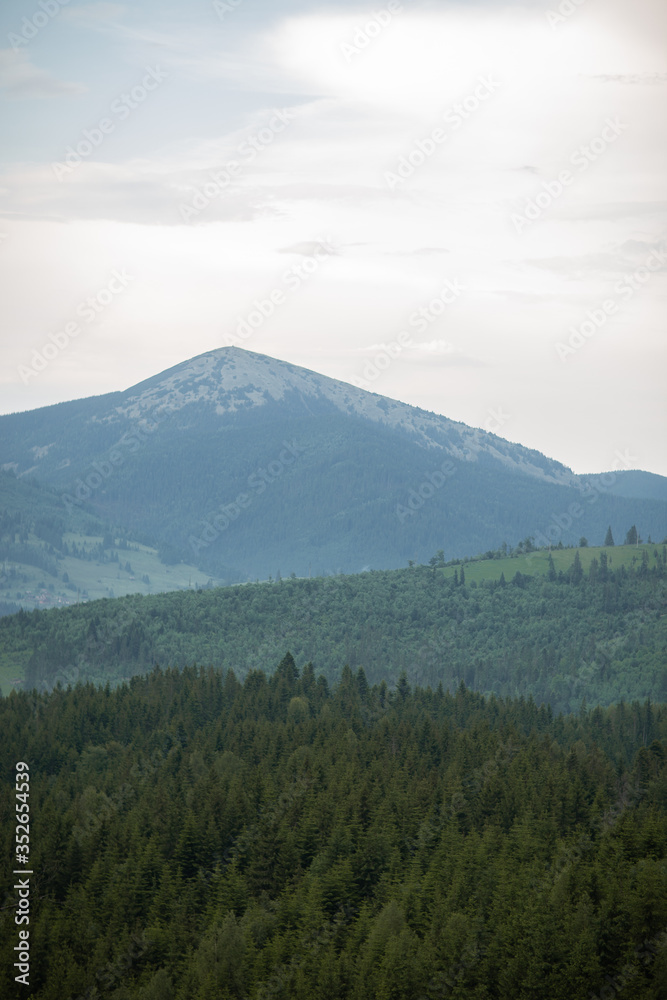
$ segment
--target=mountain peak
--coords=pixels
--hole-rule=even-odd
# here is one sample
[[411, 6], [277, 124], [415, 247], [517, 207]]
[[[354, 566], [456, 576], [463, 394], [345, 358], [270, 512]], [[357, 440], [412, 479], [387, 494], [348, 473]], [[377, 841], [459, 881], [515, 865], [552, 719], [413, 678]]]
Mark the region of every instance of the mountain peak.
[[221, 417], [276, 402], [288, 401], [310, 413], [314, 404], [324, 404], [345, 414], [379, 423], [411, 434], [422, 448], [441, 450], [458, 461], [478, 461], [483, 456], [501, 463], [505, 467], [551, 482], [571, 485], [575, 480], [573, 473], [560, 463], [546, 458], [539, 453], [451, 419], [354, 386], [290, 363], [230, 345], [207, 352], [181, 363], [126, 390], [106, 418], [110, 421], [123, 418], [141, 421], [176, 413], [193, 404], [208, 405]]
[[[302, 396], [329, 400], [342, 410], [361, 407], [364, 399], [383, 400], [380, 396], [287, 362], [234, 346], [212, 350], [181, 363], [127, 390], [121, 403], [116, 409], [125, 416], [142, 417], [147, 410], [178, 410], [190, 403], [206, 401], [214, 405], [219, 414], [234, 412], [242, 408], [265, 405], [270, 399], [278, 401], [295, 392]], [[399, 407], [405, 405], [389, 401]]]

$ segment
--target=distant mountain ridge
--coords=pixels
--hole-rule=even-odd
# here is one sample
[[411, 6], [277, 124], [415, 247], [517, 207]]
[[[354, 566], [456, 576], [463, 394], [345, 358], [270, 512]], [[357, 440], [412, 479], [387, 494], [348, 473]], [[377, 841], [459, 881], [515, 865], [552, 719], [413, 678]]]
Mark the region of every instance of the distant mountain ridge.
[[[567, 544], [588, 533], [600, 544], [609, 523], [620, 536], [636, 521], [641, 534], [661, 539], [667, 531], [666, 480], [643, 473], [581, 478], [559, 462], [493, 434], [287, 363], [231, 346], [196, 356], [123, 391], [0, 417], [0, 467], [31, 476], [62, 493], [64, 509], [82, 505], [137, 539], [160, 546], [166, 558], [191, 562], [215, 576], [230, 572], [240, 579], [280, 572], [332, 572], [401, 566], [409, 559], [425, 560], [440, 548], [450, 557], [475, 554], [529, 536]], [[631, 494], [650, 489], [650, 498]]]
[[[615, 495], [630, 498], [638, 498], [667, 501], [667, 477], [639, 470], [628, 470], [613, 472], [614, 481], [605, 488]], [[593, 474], [585, 478], [592, 484], [602, 483], [605, 479], [604, 475]], [[609, 482], [609, 475], [605, 481]]]

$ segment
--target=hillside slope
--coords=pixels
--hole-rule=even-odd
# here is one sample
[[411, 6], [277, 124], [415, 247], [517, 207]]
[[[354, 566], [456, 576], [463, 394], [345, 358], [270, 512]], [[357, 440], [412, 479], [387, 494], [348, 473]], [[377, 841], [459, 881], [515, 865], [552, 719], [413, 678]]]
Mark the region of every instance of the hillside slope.
[[527, 576], [525, 569], [540, 574], [540, 560], [515, 559], [515, 574], [505, 583], [490, 579], [478, 584], [469, 578], [486, 564], [468, 563], [465, 583], [450, 577], [451, 570], [422, 567], [314, 580], [294, 580], [143, 597], [139, 595], [0, 619], [0, 665], [24, 670], [27, 687], [47, 688], [80, 680], [115, 683], [151, 669], [154, 664], [182, 667], [195, 663], [233, 669], [241, 678], [254, 669], [264, 669], [290, 649], [300, 667], [310, 660], [329, 682], [336, 681], [344, 664], [365, 669], [370, 682], [395, 684], [403, 670], [410, 682], [455, 689], [461, 681], [478, 691], [509, 697], [521, 695], [550, 703], [554, 711], [577, 711], [585, 697], [589, 705], [641, 699], [667, 700], [667, 549], [662, 546], [628, 569], [618, 557], [611, 570], [601, 551], [587, 562], [587, 571], [577, 577], [573, 550], [563, 550], [568, 566], [549, 578]]

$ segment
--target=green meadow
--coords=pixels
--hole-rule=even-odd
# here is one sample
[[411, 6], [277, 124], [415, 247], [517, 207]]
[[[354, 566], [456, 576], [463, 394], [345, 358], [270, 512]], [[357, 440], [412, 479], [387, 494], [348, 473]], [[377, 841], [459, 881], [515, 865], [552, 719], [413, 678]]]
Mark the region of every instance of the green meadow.
[[577, 550], [584, 573], [588, 571], [594, 559], [599, 563], [601, 554], [606, 553], [609, 568], [615, 570], [624, 565], [627, 570], [641, 566], [644, 551], [648, 554], [648, 569], [656, 567], [658, 551], [663, 548], [663, 544], [644, 543], [639, 545], [620, 545], [608, 547], [555, 548], [551, 550], [540, 549], [533, 552], [493, 559], [472, 559], [460, 564], [445, 566], [441, 572], [449, 579], [464, 566], [466, 583], [492, 581], [500, 580], [502, 574], [508, 583], [518, 572], [524, 575], [532, 576], [547, 575], [550, 554], [553, 560], [555, 571], [565, 573], [572, 567]]

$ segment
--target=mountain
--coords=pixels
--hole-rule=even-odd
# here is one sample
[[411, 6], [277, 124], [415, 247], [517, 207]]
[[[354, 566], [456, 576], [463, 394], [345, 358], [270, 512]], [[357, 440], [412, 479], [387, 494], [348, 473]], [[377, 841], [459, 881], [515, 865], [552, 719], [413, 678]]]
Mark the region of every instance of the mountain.
[[634, 522], [642, 536], [661, 540], [667, 532], [667, 502], [653, 482], [650, 499], [640, 478], [633, 489], [639, 496], [615, 495], [618, 474], [582, 479], [565, 466], [537, 452], [478, 429], [283, 362], [230, 346], [195, 357], [126, 390], [0, 417], [0, 466], [22, 479], [28, 476], [58, 492], [65, 517], [85, 509], [136, 542], [157, 546], [165, 563], [189, 562], [210, 575], [229, 580], [291, 574], [304, 575], [402, 566], [409, 560], [425, 562], [441, 548], [448, 558], [482, 552], [532, 535], [538, 544], [576, 544], [582, 534], [600, 545], [609, 524], [619, 541]]
[[[13, 468], [18, 475], [32, 474], [64, 485], [71, 477], [71, 470], [99, 458], [95, 430], [100, 440], [123, 441], [117, 430], [151, 434], [170, 417], [179, 413], [181, 430], [190, 425], [194, 411], [216, 413], [219, 430], [255, 409], [265, 421], [273, 416], [271, 404], [279, 404], [283, 414], [339, 414], [356, 417], [410, 435], [415, 443], [424, 448], [437, 448], [456, 460], [475, 461], [486, 455], [505, 467], [549, 482], [572, 485], [576, 479], [570, 469], [533, 451], [436, 414], [372, 393], [285, 362], [230, 346], [195, 357], [119, 393], [114, 393], [0, 418], [7, 426], [7, 438], [14, 434], [21, 453], [15, 460], [3, 458], [3, 468]], [[70, 436], [82, 423], [91, 425], [85, 440], [80, 442], [86, 453], [72, 457]], [[69, 433], [66, 441], [45, 441], [55, 431]], [[137, 450], [137, 444], [128, 440], [127, 448]]]
[[[637, 470], [623, 470], [615, 473], [614, 480], [607, 488], [609, 492], [615, 495], [630, 498], [640, 498], [667, 501], [667, 478], [656, 474]], [[602, 484], [605, 476], [593, 475], [586, 478], [593, 484]]]

